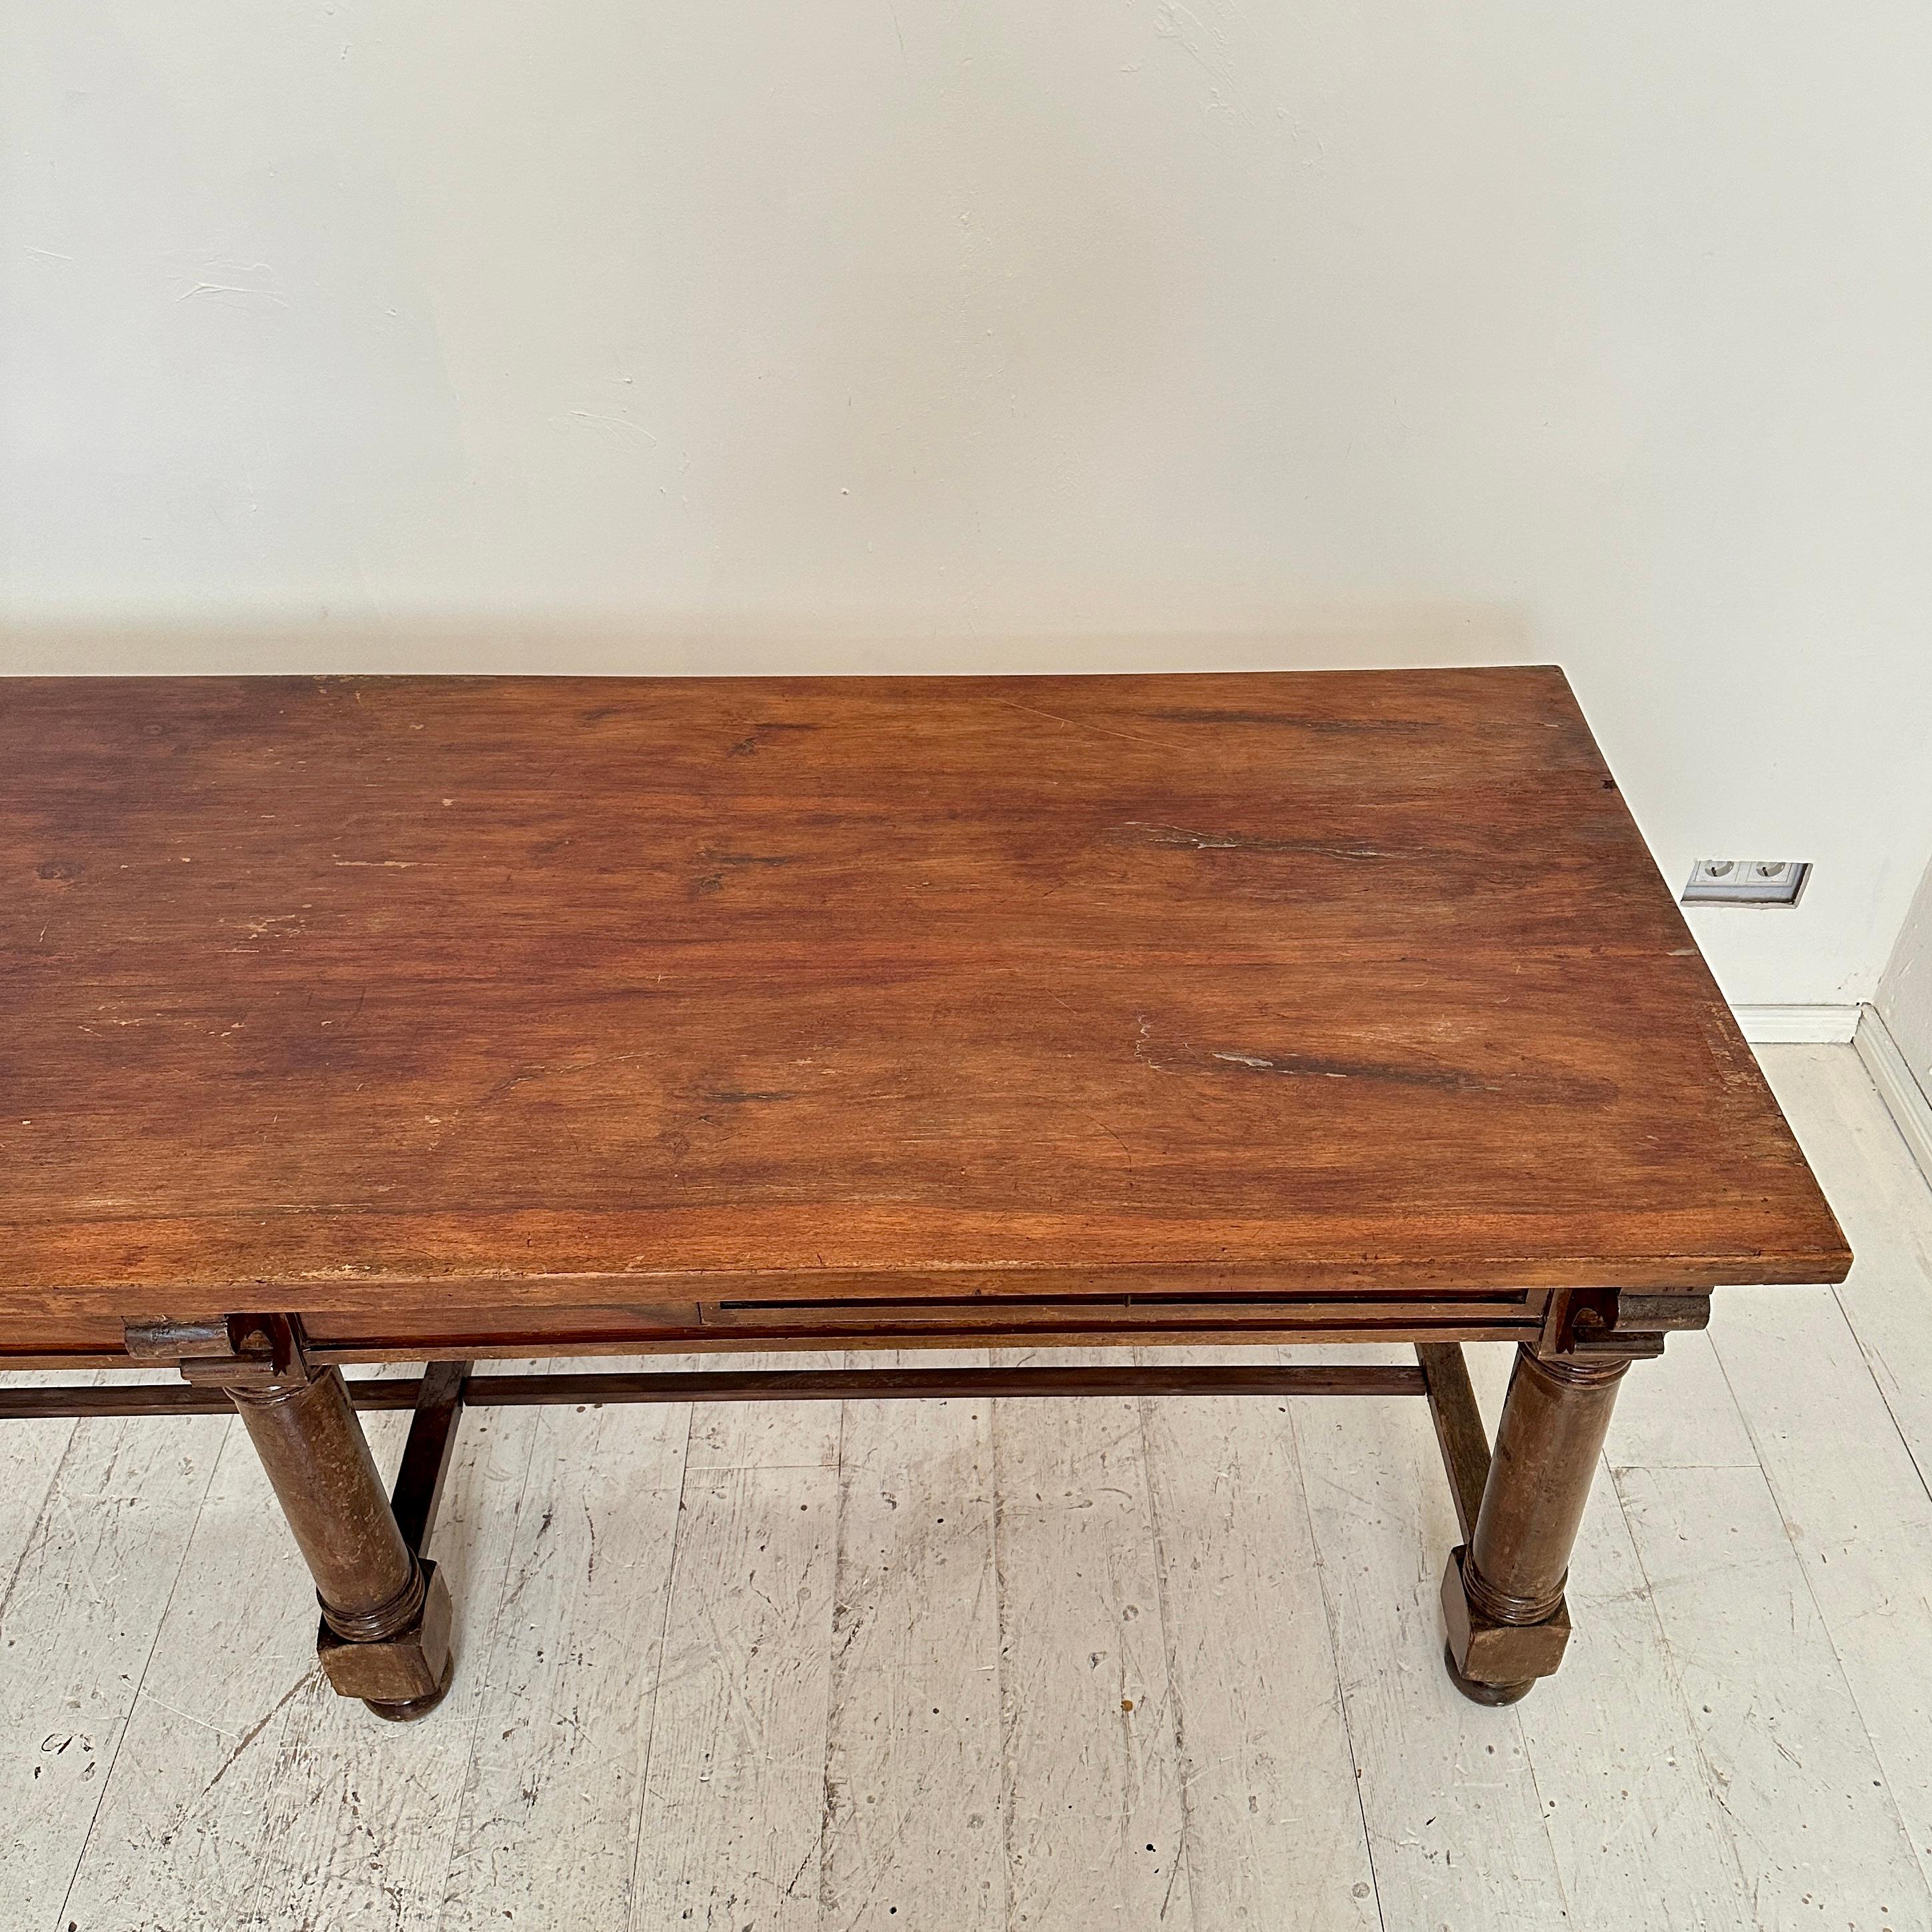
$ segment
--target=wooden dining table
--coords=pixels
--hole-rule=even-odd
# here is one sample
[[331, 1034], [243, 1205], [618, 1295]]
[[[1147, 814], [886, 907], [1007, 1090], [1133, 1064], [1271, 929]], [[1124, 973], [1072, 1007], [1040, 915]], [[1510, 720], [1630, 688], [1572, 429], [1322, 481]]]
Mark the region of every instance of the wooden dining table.
[[[1556, 1668], [1568, 1637], [1565, 1572], [1620, 1381], [1731, 1284], [1838, 1281], [1849, 1251], [1558, 669], [1530, 667], [1306, 673], [938, 678], [260, 677], [11, 680], [0, 683], [0, 1368], [90, 1372], [0, 1388], [0, 1415], [239, 1412], [316, 1586], [320, 1659], [334, 1688], [397, 1719], [433, 1709], [454, 1669], [455, 1606], [430, 1554], [439, 1493], [465, 1408], [528, 1403], [1174, 1394], [1420, 1396], [1432, 1414], [1463, 1540], [1443, 1556], [1447, 1667], [1469, 1696], [1506, 1704]], [[965, 1346], [1036, 1351], [1021, 1367], [785, 1367], [787, 1356]], [[1473, 1400], [1461, 1344], [1511, 1342], [1516, 1360], [1493, 1445]], [[716, 1352], [727, 1367], [506, 1371], [502, 1360]], [[392, 1492], [380, 1480], [357, 1412], [413, 1412]]]

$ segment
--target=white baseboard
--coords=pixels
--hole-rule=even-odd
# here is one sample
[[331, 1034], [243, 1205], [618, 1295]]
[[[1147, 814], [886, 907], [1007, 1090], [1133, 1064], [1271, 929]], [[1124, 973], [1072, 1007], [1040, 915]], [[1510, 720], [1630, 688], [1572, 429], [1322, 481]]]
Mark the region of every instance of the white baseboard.
[[1932, 1100], [1921, 1085], [1882, 1018], [1873, 1006], [1864, 1006], [1854, 1040], [1857, 1052], [1922, 1170], [1932, 1182]]
[[1792, 1043], [1847, 1043], [1852, 1041], [1858, 1028], [1861, 1008], [1854, 1005], [1739, 1005], [1732, 1010], [1748, 1041], [1755, 1044]]

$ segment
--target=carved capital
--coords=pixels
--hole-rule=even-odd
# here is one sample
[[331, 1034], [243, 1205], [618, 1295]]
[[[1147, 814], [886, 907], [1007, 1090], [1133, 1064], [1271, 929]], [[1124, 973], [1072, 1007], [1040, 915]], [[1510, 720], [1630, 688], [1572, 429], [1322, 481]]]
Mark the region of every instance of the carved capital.
[[402, 1721], [425, 1715], [447, 1691], [453, 1670], [453, 1609], [448, 1588], [435, 1562], [424, 1560], [412, 1579], [416, 1606], [404, 1623], [380, 1637], [358, 1639], [346, 1636], [332, 1627], [326, 1611], [318, 1628], [318, 1659], [332, 1687], [339, 1694], [362, 1699], [377, 1716]]
[[[1480, 1702], [1513, 1702], [1527, 1693], [1537, 1678], [1554, 1673], [1562, 1661], [1571, 1629], [1562, 1595], [1534, 1622], [1504, 1619], [1490, 1606], [1492, 1596], [1471, 1575], [1466, 1548], [1459, 1545], [1452, 1552], [1442, 1580], [1442, 1598], [1449, 1661], [1462, 1688]], [[1506, 1610], [1528, 1607], [1505, 1602]]]
[[1556, 1289], [1550, 1297], [1534, 1352], [1540, 1359], [1616, 1359], [1624, 1362], [1660, 1355], [1668, 1333], [1700, 1330], [1709, 1324], [1710, 1298], [1708, 1293], [1650, 1294], [1612, 1288]]

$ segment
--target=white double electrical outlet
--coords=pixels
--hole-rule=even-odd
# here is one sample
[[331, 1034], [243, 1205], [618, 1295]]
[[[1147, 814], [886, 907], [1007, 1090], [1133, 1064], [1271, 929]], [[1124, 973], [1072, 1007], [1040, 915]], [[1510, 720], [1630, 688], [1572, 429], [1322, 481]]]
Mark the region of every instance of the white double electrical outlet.
[[1809, 862], [1719, 860], [1699, 860], [1681, 897], [1684, 904], [1723, 904], [1787, 907], [1796, 904], [1812, 871]]

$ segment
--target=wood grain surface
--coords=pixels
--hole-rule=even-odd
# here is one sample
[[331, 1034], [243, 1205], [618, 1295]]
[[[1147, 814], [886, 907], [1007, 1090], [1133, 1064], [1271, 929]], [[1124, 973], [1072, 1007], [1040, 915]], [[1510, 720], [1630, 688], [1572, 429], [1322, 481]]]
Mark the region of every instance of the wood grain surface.
[[1557, 670], [1554, 668], [1024, 679], [650, 680], [382, 679], [8, 681], [0, 690], [0, 1317], [20, 1336], [235, 1306], [318, 1311], [744, 1304], [794, 1299], [1347, 1292], [1350, 1297], [1606, 1284], [1666, 1288], [1840, 1279], [1846, 1246]]

